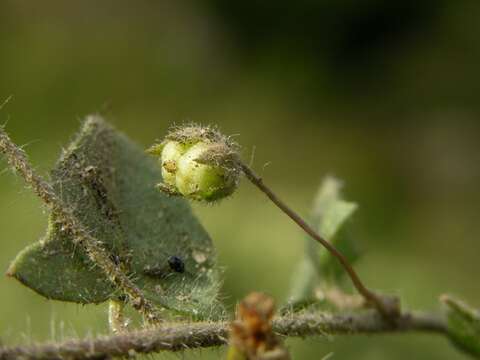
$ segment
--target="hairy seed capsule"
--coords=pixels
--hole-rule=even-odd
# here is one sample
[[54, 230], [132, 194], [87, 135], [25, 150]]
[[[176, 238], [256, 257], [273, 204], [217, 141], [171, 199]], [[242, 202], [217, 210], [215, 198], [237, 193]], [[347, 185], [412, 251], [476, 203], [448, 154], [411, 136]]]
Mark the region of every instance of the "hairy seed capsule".
[[219, 166], [200, 163], [196, 161], [208, 150], [209, 145], [202, 142], [191, 147], [181, 158], [178, 163], [178, 169], [176, 177], [176, 183], [178, 191], [186, 197], [197, 200], [213, 201], [229, 195], [235, 190], [236, 183], [233, 179], [229, 179], [226, 175], [226, 170]]
[[148, 149], [149, 154], [160, 155], [162, 175], [164, 183], [159, 185], [159, 189], [163, 190], [171, 194], [178, 194], [193, 200], [211, 202], [225, 197], [233, 193], [237, 187], [241, 171], [238, 162], [237, 145], [216, 130], [208, 127], [192, 126], [187, 126], [182, 128], [178, 128], [168, 134], [165, 141]]
[[162, 175], [163, 181], [168, 185], [175, 187], [176, 181], [176, 174], [178, 166], [178, 162], [183, 154], [185, 150], [185, 146], [175, 141], [170, 141], [165, 144], [161, 153]]

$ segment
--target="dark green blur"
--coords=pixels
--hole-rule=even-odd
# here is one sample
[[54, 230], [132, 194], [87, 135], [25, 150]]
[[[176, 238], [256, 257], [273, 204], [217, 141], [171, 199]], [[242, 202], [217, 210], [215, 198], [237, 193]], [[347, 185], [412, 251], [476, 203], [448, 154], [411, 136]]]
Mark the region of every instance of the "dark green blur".
[[[406, 308], [439, 309], [438, 296], [447, 291], [479, 307], [480, 205], [480, 41], [480, 3], [472, 1], [307, 0], [270, 2], [213, 0], [205, 1], [28, 1], [0, 0], [0, 103], [10, 95], [14, 98], [0, 110], [0, 124], [8, 121], [7, 130], [27, 150], [39, 172], [46, 173], [87, 114], [98, 111], [145, 148], [164, 135], [170, 124], [192, 121], [218, 125], [226, 134], [237, 134], [245, 156], [282, 198], [306, 216], [320, 179], [328, 173], [344, 179], [346, 197], [361, 205], [354, 218], [352, 233], [364, 253], [357, 270], [373, 288], [400, 295]], [[194, 206], [216, 244], [225, 274], [223, 295], [229, 307], [253, 289], [268, 292], [280, 301], [288, 292], [290, 275], [302, 254], [303, 234], [245, 180], [235, 196], [214, 206]], [[7, 344], [106, 332], [106, 306], [78, 306], [45, 300], [14, 280], [0, 276], [0, 339]], [[414, 334], [402, 336], [344, 337], [288, 341], [297, 359], [319, 359], [333, 351], [333, 359], [463, 359], [444, 338]], [[46, 218], [39, 201], [6, 168], [5, 162], [0, 160], [0, 269], [6, 270], [16, 253], [45, 234]], [[221, 350], [187, 353], [186, 359], [218, 359]]]

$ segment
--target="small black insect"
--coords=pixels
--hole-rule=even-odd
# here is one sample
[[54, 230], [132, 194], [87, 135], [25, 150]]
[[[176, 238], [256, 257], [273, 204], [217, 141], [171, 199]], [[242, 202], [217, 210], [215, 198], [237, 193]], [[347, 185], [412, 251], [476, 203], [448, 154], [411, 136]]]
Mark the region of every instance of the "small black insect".
[[173, 255], [169, 257], [164, 265], [158, 265], [148, 266], [143, 269], [144, 274], [152, 277], [159, 278], [166, 278], [169, 274], [178, 273], [185, 273], [185, 265], [182, 259], [178, 256]]
[[180, 257], [176, 256], [170, 256], [168, 259], [168, 264], [171, 270], [172, 270], [179, 273], [184, 273], [185, 271], [185, 265], [183, 261]]

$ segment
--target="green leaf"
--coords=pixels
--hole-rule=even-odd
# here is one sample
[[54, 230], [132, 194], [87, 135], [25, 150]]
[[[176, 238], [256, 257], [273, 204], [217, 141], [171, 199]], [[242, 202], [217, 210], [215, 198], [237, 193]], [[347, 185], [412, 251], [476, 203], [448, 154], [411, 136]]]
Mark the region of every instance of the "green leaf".
[[[51, 175], [54, 190], [64, 203], [71, 207], [75, 215], [110, 252], [112, 260], [128, 273], [133, 282], [144, 292], [145, 296], [159, 306], [200, 317], [209, 317], [220, 308], [216, 300], [220, 281], [220, 274], [215, 266], [216, 258], [215, 250], [208, 235], [192, 213], [189, 204], [181, 198], [168, 197], [154, 188], [161, 179], [160, 166], [136, 145], [97, 116], [93, 116], [87, 120], [77, 137], [63, 154]], [[21, 252], [10, 266], [8, 273], [40, 294], [50, 299], [82, 303], [99, 303], [120, 296], [100, 270], [94, 265], [80, 249], [74, 246], [70, 237], [55, 220], [55, 215], [51, 213], [46, 235], [41, 241], [28, 247]], [[169, 260], [174, 255], [185, 265], [185, 272], [174, 271], [169, 265]]]
[[[358, 253], [354, 245], [342, 228], [347, 221], [353, 214], [357, 208], [356, 204], [342, 199], [340, 181], [332, 177], [327, 177], [323, 181], [315, 198], [311, 216], [311, 224], [320, 235], [334, 244], [339, 251], [346, 256], [350, 262], [354, 262], [358, 257]], [[330, 285], [337, 285], [345, 274], [337, 259], [331, 256], [328, 251], [308, 236], [305, 243], [305, 256], [299, 264], [294, 274], [288, 306], [295, 308], [297, 304], [310, 303], [316, 298], [315, 289], [320, 286]]]
[[[332, 177], [326, 177], [323, 182], [315, 198], [312, 213], [312, 221], [320, 235], [332, 243], [347, 259], [350, 263], [354, 263], [358, 258], [359, 254], [354, 242], [344, 230], [343, 226], [354, 213], [358, 207], [356, 203], [350, 202], [343, 200], [341, 192], [342, 183], [337, 179]], [[306, 241], [307, 255], [316, 267], [318, 276], [326, 282], [337, 284], [345, 275], [345, 271], [334, 257], [324, 248], [308, 237]]]
[[454, 345], [461, 350], [471, 355], [475, 358], [480, 359], [480, 311], [472, 308], [463, 302], [445, 295], [440, 299], [447, 306], [447, 313], [448, 333], [451, 340]]
[[288, 303], [281, 311], [298, 311], [308, 306], [316, 301], [314, 294], [314, 289], [319, 280], [316, 270], [311, 260], [305, 256], [297, 265], [292, 277], [293, 281], [292, 281]]

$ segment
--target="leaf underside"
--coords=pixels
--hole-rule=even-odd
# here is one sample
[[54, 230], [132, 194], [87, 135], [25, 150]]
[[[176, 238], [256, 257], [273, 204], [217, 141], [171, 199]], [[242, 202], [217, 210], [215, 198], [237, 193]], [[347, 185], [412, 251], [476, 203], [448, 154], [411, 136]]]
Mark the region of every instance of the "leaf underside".
[[[322, 183], [315, 199], [311, 217], [312, 226], [317, 230], [320, 235], [332, 243], [352, 263], [357, 259], [358, 253], [354, 244], [343, 229], [345, 224], [357, 209], [357, 204], [343, 200], [341, 193], [341, 184], [336, 178], [326, 177]], [[292, 286], [287, 307], [295, 308], [298, 304], [300, 308], [317, 301], [315, 291], [318, 286], [338, 286], [344, 276], [345, 272], [336, 259], [330, 253], [311, 238], [307, 236], [305, 246], [305, 256], [298, 265], [293, 277]]]
[[[126, 272], [134, 283], [144, 292], [145, 296], [157, 305], [201, 318], [212, 317], [219, 308], [216, 300], [220, 283], [220, 274], [215, 266], [216, 254], [210, 238], [193, 214], [188, 203], [180, 198], [169, 197], [156, 190], [155, 186], [162, 177], [158, 164], [127, 138], [112, 128], [98, 116], [90, 116], [77, 137], [64, 153], [51, 174], [52, 184], [61, 201], [71, 208], [76, 216], [108, 250], [113, 261]], [[86, 257], [81, 248], [75, 247], [68, 233], [62, 230], [54, 214], [50, 214], [46, 236], [40, 241], [24, 249], [11, 264], [8, 274], [47, 298], [86, 304], [103, 302], [109, 299], [117, 299], [120, 294], [113, 287], [101, 270]], [[168, 265], [168, 258], [177, 256], [185, 265], [185, 272], [177, 272]]]
[[[344, 226], [358, 208], [357, 204], [343, 199], [341, 190], [342, 184], [338, 179], [331, 177], [326, 177], [323, 182], [315, 198], [312, 214], [312, 219], [319, 234], [330, 242], [352, 263], [356, 261], [358, 257], [358, 251], [354, 243], [350, 237]], [[320, 246], [315, 242], [308, 238], [306, 243], [307, 255], [309, 259], [314, 265], [319, 275], [325, 281], [329, 281], [333, 283], [338, 283], [345, 274], [344, 270], [337, 260], [327, 250]]]

